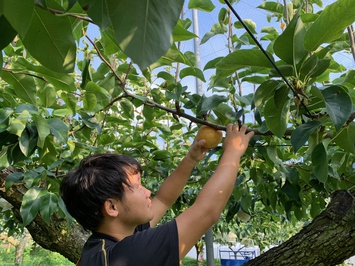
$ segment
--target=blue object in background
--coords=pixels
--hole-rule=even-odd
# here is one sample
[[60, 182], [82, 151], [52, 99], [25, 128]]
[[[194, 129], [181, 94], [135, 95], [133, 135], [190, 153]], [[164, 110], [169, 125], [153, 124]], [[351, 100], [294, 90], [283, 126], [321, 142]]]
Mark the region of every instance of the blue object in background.
[[240, 266], [256, 257], [256, 252], [253, 250], [220, 250], [219, 252], [220, 254], [221, 266]]
[[221, 266], [240, 266], [249, 261], [250, 260], [243, 260], [227, 259], [221, 259]]

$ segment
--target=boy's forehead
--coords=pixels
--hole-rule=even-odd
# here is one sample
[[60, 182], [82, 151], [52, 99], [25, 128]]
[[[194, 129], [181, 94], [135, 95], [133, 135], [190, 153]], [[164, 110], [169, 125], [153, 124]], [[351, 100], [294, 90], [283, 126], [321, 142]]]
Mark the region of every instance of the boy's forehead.
[[140, 181], [141, 177], [141, 174], [138, 172], [129, 172], [127, 173], [128, 175], [129, 180], [132, 184], [133, 183]]

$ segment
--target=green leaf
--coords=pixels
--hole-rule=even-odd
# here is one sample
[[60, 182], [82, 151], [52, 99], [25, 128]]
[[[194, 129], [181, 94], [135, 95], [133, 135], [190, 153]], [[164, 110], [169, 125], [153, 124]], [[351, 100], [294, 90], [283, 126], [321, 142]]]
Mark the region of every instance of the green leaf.
[[23, 42], [28, 50], [42, 65], [55, 72], [66, 73], [73, 72], [76, 58], [76, 46], [74, 38], [72, 34], [72, 30], [69, 18], [56, 16], [49, 12], [38, 7], [36, 7], [34, 11], [32, 22], [24, 39]]
[[8, 155], [7, 153], [8, 147], [3, 148], [5, 149], [0, 150], [0, 169], [2, 170], [9, 166], [10, 165], [8, 159], [7, 155]]
[[1, 76], [5, 81], [13, 86], [17, 97], [23, 100], [36, 106], [36, 88], [35, 83], [33, 77], [27, 75], [21, 74], [15, 74], [11, 72], [9, 72], [3, 71]]
[[354, 3], [353, 0], [338, 0], [332, 4], [327, 6], [322, 12], [318, 18], [310, 27], [307, 31], [304, 41], [305, 47], [308, 51], [315, 51], [321, 44], [333, 41], [340, 37], [343, 33], [345, 29], [355, 21]]
[[82, 76], [81, 81], [82, 81], [80, 86], [82, 87], [80, 88], [85, 88], [85, 84], [86, 86], [87, 82], [92, 81], [91, 66], [90, 64], [91, 60], [89, 59], [85, 59], [79, 62], [83, 64], [81, 64]]
[[351, 114], [353, 105], [351, 99], [349, 95], [342, 87], [338, 86], [330, 86], [323, 90], [321, 90], [326, 106], [327, 111], [336, 129], [339, 130], [349, 118], [350, 114]]
[[49, 124], [50, 131], [58, 140], [62, 142], [66, 142], [68, 139], [68, 127], [61, 119], [57, 118], [52, 118], [47, 120], [48, 126]]
[[[237, 50], [229, 54], [218, 62], [216, 65], [217, 68], [224, 70], [236, 71], [243, 68], [250, 67], [267, 68], [271, 68], [273, 67], [269, 60], [266, 58], [262, 51], [254, 49], [250, 50]], [[270, 58], [272, 58], [271, 55]]]
[[49, 226], [50, 223], [50, 216], [57, 210], [58, 202], [58, 196], [53, 193], [46, 191], [42, 197], [42, 199], [40, 207], [40, 213], [42, 217]]
[[[0, 77], [1, 75], [3, 63], [3, 57], [2, 52], [0, 52]], [[1, 46], [1, 43], [0, 45]], [[1, 50], [1, 48], [0, 49]]]
[[33, 187], [39, 184], [39, 183], [41, 177], [39, 173], [33, 170], [27, 170], [24, 174], [24, 180], [26, 184], [27, 187]]
[[[231, 114], [235, 115], [232, 108], [226, 104], [220, 103], [217, 108], [213, 110], [214, 114], [218, 117], [218, 121], [220, 121], [220, 124], [226, 125], [231, 122], [232, 118], [231, 118], [227, 115]], [[235, 119], [232, 121], [236, 121]]]
[[282, 4], [274, 2], [267, 1], [262, 4], [258, 6], [258, 8], [263, 9], [269, 11], [273, 13], [277, 13], [281, 15], [283, 15], [284, 11], [284, 8]]
[[77, 0], [68, 0], [68, 5], [66, 9], [68, 11], [69, 10], [76, 4]]
[[188, 6], [189, 9], [196, 9], [201, 11], [210, 12], [215, 8], [215, 6], [212, 2], [211, 0], [190, 0]]
[[206, 70], [216, 68], [216, 64], [224, 57], [218, 57], [216, 58], [215, 58], [208, 62], [203, 69], [204, 70]]
[[328, 174], [328, 166], [327, 155], [326, 150], [322, 142], [315, 147], [315, 148], [312, 153], [311, 157], [313, 166], [313, 170], [314, 174], [319, 181], [323, 183], [327, 182]]
[[43, 148], [46, 137], [50, 134], [50, 128], [46, 120], [42, 117], [38, 115], [33, 115], [33, 120], [35, 121], [37, 128], [38, 133], [38, 137], [37, 146], [41, 148]]
[[291, 65], [281, 65], [277, 67], [279, 71], [278, 71], [274, 68], [270, 70], [269, 75], [271, 77], [281, 77], [280, 73], [278, 72], [280, 71], [282, 75], [286, 76], [284, 77], [295, 76], [295, 74], [294, 67]]
[[109, 16], [109, 12], [108, 1], [110, 0], [95, 1], [97, 0], [78, 0], [79, 4], [86, 10], [86, 12], [94, 22], [96, 24], [100, 27], [101, 30], [105, 30], [111, 23], [111, 21]]
[[106, 90], [102, 88], [97, 84], [94, 82], [90, 81], [86, 84], [85, 89], [86, 91], [92, 93], [94, 93], [96, 97], [98, 102], [106, 101], [111, 99], [111, 94], [109, 94]]
[[38, 137], [37, 128], [33, 125], [27, 125], [26, 130], [23, 130], [23, 131], [19, 140], [20, 149], [23, 154], [27, 157], [33, 154], [37, 146]]
[[13, 173], [12, 173], [6, 177], [5, 188], [6, 191], [15, 183], [22, 181], [24, 176], [23, 177], [23, 173], [19, 172], [15, 172]]
[[295, 152], [296, 152], [307, 142], [309, 137], [322, 123], [319, 121], [310, 121], [310, 122], [303, 124], [299, 126], [292, 132], [291, 137], [291, 143]]
[[20, 139], [19, 140], [20, 149], [25, 156], [27, 157], [29, 154], [30, 148], [29, 150], [30, 141], [30, 137], [27, 131], [25, 130], [24, 130], [21, 135]]
[[126, 117], [130, 119], [134, 119], [134, 108], [131, 102], [126, 98], [125, 98], [120, 101], [120, 104], [123, 111], [123, 113]]
[[184, 2], [183, 0], [168, 0], [164, 1], [156, 0], [146, 0], [142, 2], [141, 0], [122, 0], [118, 2], [115, 0], [105, 0], [107, 7], [115, 34], [115, 39], [124, 53], [143, 69], [155, 62], [168, 51], [172, 44], [172, 32], [179, 18]]
[[155, 160], [160, 160], [165, 161], [170, 158], [172, 157], [172, 155], [169, 151], [165, 150], [157, 150], [152, 153], [154, 157]]
[[194, 76], [200, 79], [201, 81], [206, 82], [203, 72], [198, 68], [188, 67], [187, 67], [181, 70], [179, 74], [180, 78], [181, 79], [182, 79], [187, 76]]
[[241, 207], [243, 211], [249, 213], [252, 203], [252, 197], [250, 193], [246, 190], [245, 190], [241, 199], [240, 202]]
[[[76, 114], [76, 107], [77, 99], [73, 94], [69, 93], [62, 92], [61, 97], [68, 107], [72, 112], [74, 114]], [[67, 111], [63, 111], [66, 113], [67, 113]]]
[[7, 125], [9, 121], [10, 116], [13, 114], [14, 110], [10, 108], [1, 108], [0, 111], [0, 125], [5, 125], [5, 124]]
[[6, 16], [1, 15], [0, 18], [0, 50], [1, 50], [7, 46], [8, 46], [10, 42], [12, 42], [15, 37], [17, 33], [5, 17]]
[[26, 125], [30, 116], [29, 112], [26, 110], [24, 110], [19, 116], [12, 120], [7, 130], [9, 132], [20, 137], [23, 131], [26, 127]]
[[274, 95], [274, 91], [280, 86], [280, 83], [278, 81], [272, 80], [267, 80], [258, 87], [254, 95], [254, 102], [256, 109], [257, 107], [260, 112], [262, 110], [261, 106], [262, 107], [268, 99]]
[[167, 51], [167, 53], [162, 56], [159, 60], [159, 61], [151, 65], [150, 68], [151, 70], [160, 66], [165, 65], [170, 65], [174, 62], [179, 62], [187, 65], [193, 67], [194, 65], [180, 52], [174, 44], [173, 44], [171, 48]]
[[20, 58], [16, 61], [15, 65], [19, 65], [22, 67], [35, 72], [41, 75], [49, 82], [58, 90], [63, 90], [69, 92], [75, 91], [76, 89], [74, 78], [72, 75], [60, 73], [51, 70], [45, 67], [41, 66], [36, 66], [32, 64], [25, 59], [24, 58]]
[[316, 69], [318, 62], [318, 57], [311, 57], [307, 59], [302, 65], [299, 72], [304, 77], [309, 75]]
[[94, 110], [97, 104], [97, 99], [95, 94], [93, 93], [88, 92], [84, 94], [86, 95], [85, 96], [83, 100], [83, 105], [85, 110], [89, 112]]
[[278, 57], [284, 61], [289, 64], [297, 64], [306, 56], [308, 52], [304, 47], [304, 36], [306, 32], [304, 25], [302, 21], [299, 17], [299, 9], [289, 24], [286, 28], [284, 32], [275, 40], [274, 45], [274, 49], [275, 53]]
[[312, 218], [315, 218], [323, 209], [324, 211], [325, 204], [324, 199], [321, 197], [314, 194], [312, 194], [311, 206], [310, 213]]
[[228, 18], [227, 13], [228, 15], [228, 12], [226, 8], [220, 8], [220, 10], [218, 16], [218, 22], [222, 24], [224, 24], [225, 23], [227, 18]]
[[[256, 27], [256, 23], [250, 19], [244, 19], [243, 21], [246, 26], [250, 31], [253, 34], [257, 34]], [[238, 21], [234, 23], [234, 26], [238, 29], [244, 29], [244, 27], [240, 21]]]
[[227, 29], [225, 25], [220, 23], [215, 23], [214, 25], [213, 23], [211, 30], [209, 32], [205, 33], [201, 40], [200, 45], [204, 44], [205, 43], [211, 38], [217, 35], [226, 33], [227, 31]]
[[73, 218], [68, 212], [66, 208], [65, 204], [62, 198], [60, 197], [59, 196], [58, 203], [59, 209], [64, 213], [68, 221], [68, 226], [70, 226], [74, 219]]
[[216, 109], [219, 105], [220, 104], [224, 102], [227, 102], [227, 98], [226, 96], [214, 95], [210, 97], [203, 97], [202, 100], [202, 104], [201, 108], [200, 113], [204, 113], [207, 111]]
[[291, 183], [287, 180], [286, 180], [284, 185], [283, 185], [281, 189], [290, 199], [298, 202], [299, 200], [299, 186], [295, 185]]
[[40, 194], [41, 190], [37, 187], [33, 187], [28, 190], [23, 197], [22, 204], [20, 209], [20, 213], [23, 221], [23, 226], [27, 226], [30, 222], [32, 222], [38, 213], [42, 199]]
[[113, 29], [112, 27], [108, 27], [107, 29], [103, 30], [103, 28], [100, 28], [101, 36], [101, 38], [100, 43], [102, 44], [104, 52], [104, 54], [109, 55], [113, 54], [120, 51], [120, 49], [118, 45], [115, 40]]
[[174, 42], [184, 41], [189, 40], [194, 38], [198, 38], [198, 36], [184, 28], [181, 21], [179, 21], [176, 25], [173, 30], [173, 38]]
[[343, 149], [348, 152], [355, 153], [355, 146], [354, 148], [355, 142], [355, 123], [353, 122], [347, 126], [341, 129], [339, 133], [334, 137], [334, 140], [337, 145]]
[[48, 0], [35, 0], [36, 4], [38, 4], [45, 9], [47, 9], [46, 1]]
[[44, 107], [51, 107], [56, 103], [57, 95], [55, 88], [47, 86], [37, 92], [37, 95]]
[[264, 108], [264, 112], [266, 123], [271, 132], [273, 132], [277, 137], [282, 138], [287, 127], [288, 120], [289, 114], [290, 100], [288, 96], [289, 88], [283, 87], [276, 91], [274, 97], [267, 101]]
[[31, 22], [34, 8], [34, 1], [32, 0], [3, 0], [3, 11], [2, 9], [3, 14], [9, 22], [14, 29], [18, 32], [22, 39], [23, 38], [24, 38], [27, 32]]

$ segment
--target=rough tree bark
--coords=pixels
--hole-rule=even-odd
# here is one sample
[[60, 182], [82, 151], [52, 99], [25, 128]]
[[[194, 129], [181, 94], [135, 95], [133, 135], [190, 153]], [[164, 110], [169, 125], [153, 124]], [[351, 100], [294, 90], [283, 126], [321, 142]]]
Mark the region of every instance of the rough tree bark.
[[[60, 253], [74, 263], [76, 263], [80, 256], [82, 248], [89, 234], [89, 233], [83, 230], [81, 226], [75, 223], [72, 224], [70, 230], [68, 230], [68, 224], [67, 220], [56, 215], [52, 215], [50, 225], [45, 222], [39, 214], [27, 227], [26, 226], [34, 241], [41, 246], [46, 249]], [[25, 183], [16, 183], [5, 192], [5, 178], [16, 170], [10, 167], [0, 172], [0, 196], [13, 205], [12, 211], [13, 211], [15, 217], [20, 221], [22, 220], [20, 213], [20, 209], [23, 196], [26, 192], [28, 190], [24, 184]]]
[[286, 265], [329, 266], [341, 264], [345, 260], [349, 258], [355, 254], [355, 199], [353, 194], [345, 190], [339, 190], [334, 193], [330, 202], [325, 210], [315, 218], [310, 224], [306, 226], [298, 233], [287, 241], [252, 260], [245, 264], [245, 266], [261, 265], [265, 266]]
[[[265, 266], [286, 265], [329, 266], [339, 264], [350, 257], [355, 255], [355, 199], [354, 194], [344, 190], [339, 190], [334, 193], [331, 200], [326, 209], [298, 233], [287, 241], [280, 245], [270, 250], [245, 264], [246, 266], [261, 265]], [[88, 232], [84, 231], [81, 226], [74, 223], [68, 233], [68, 225], [66, 220], [55, 215], [53, 215], [50, 226], [39, 215], [27, 227], [35, 242], [47, 249], [58, 252], [74, 263], [79, 259], [82, 247], [88, 236]], [[14, 206], [12, 210], [17, 219], [21, 220], [20, 209], [22, 198], [27, 189], [23, 183], [16, 183], [6, 191], [4, 190], [6, 177], [14, 170], [5, 169], [0, 174], [0, 197], [2, 197]]]

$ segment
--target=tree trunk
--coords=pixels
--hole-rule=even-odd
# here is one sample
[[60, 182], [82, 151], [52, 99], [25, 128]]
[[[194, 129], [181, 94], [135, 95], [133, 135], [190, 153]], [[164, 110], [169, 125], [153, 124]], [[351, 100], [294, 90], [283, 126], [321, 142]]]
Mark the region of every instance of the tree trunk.
[[21, 239], [20, 239], [19, 243], [16, 247], [15, 257], [15, 261], [14, 265], [17, 266], [21, 266], [22, 262], [23, 262], [24, 252], [26, 245], [31, 236], [28, 234], [27, 234]]
[[[69, 230], [67, 219], [61, 217], [55, 213], [51, 218], [50, 226], [45, 222], [40, 215], [37, 215], [35, 219], [26, 227], [31, 235], [34, 241], [41, 246], [46, 249], [57, 252], [61, 254], [75, 264], [80, 257], [81, 251], [84, 244], [89, 235], [81, 226], [73, 222]], [[13, 205], [12, 211], [13, 211], [15, 217], [20, 221], [22, 221], [20, 210], [23, 196], [28, 189], [26, 187], [24, 183], [16, 183], [10, 187], [6, 192], [5, 189], [5, 181], [7, 176], [16, 171], [16, 170], [10, 167], [0, 172], [0, 196]]]
[[304, 227], [301, 231], [284, 243], [272, 249], [243, 265], [247, 266], [260, 265], [266, 266], [283, 265], [331, 266], [340, 264], [355, 254], [355, 204], [354, 195], [344, 189], [336, 192], [332, 195], [332, 200], [324, 211], [320, 214], [308, 225]]
[[[245, 264], [245, 266], [261, 265], [265, 266], [286, 265], [328, 266], [340, 264], [345, 260], [355, 255], [355, 200], [354, 195], [345, 190], [339, 190], [332, 195], [332, 199], [327, 208], [308, 225], [304, 227], [301, 231], [284, 243], [270, 250]], [[58, 252], [74, 263], [79, 259], [82, 248], [89, 234], [85, 231], [78, 224], [73, 223], [69, 231], [67, 220], [56, 215], [52, 215], [50, 226], [38, 215], [33, 222], [28, 225], [27, 228], [35, 242], [47, 249]], [[27, 189], [23, 183], [16, 183], [5, 192], [5, 178], [15, 170], [8, 168], [0, 172], [0, 196], [5, 199], [14, 206], [13, 211], [14, 215], [21, 221], [20, 210], [22, 199]]]

